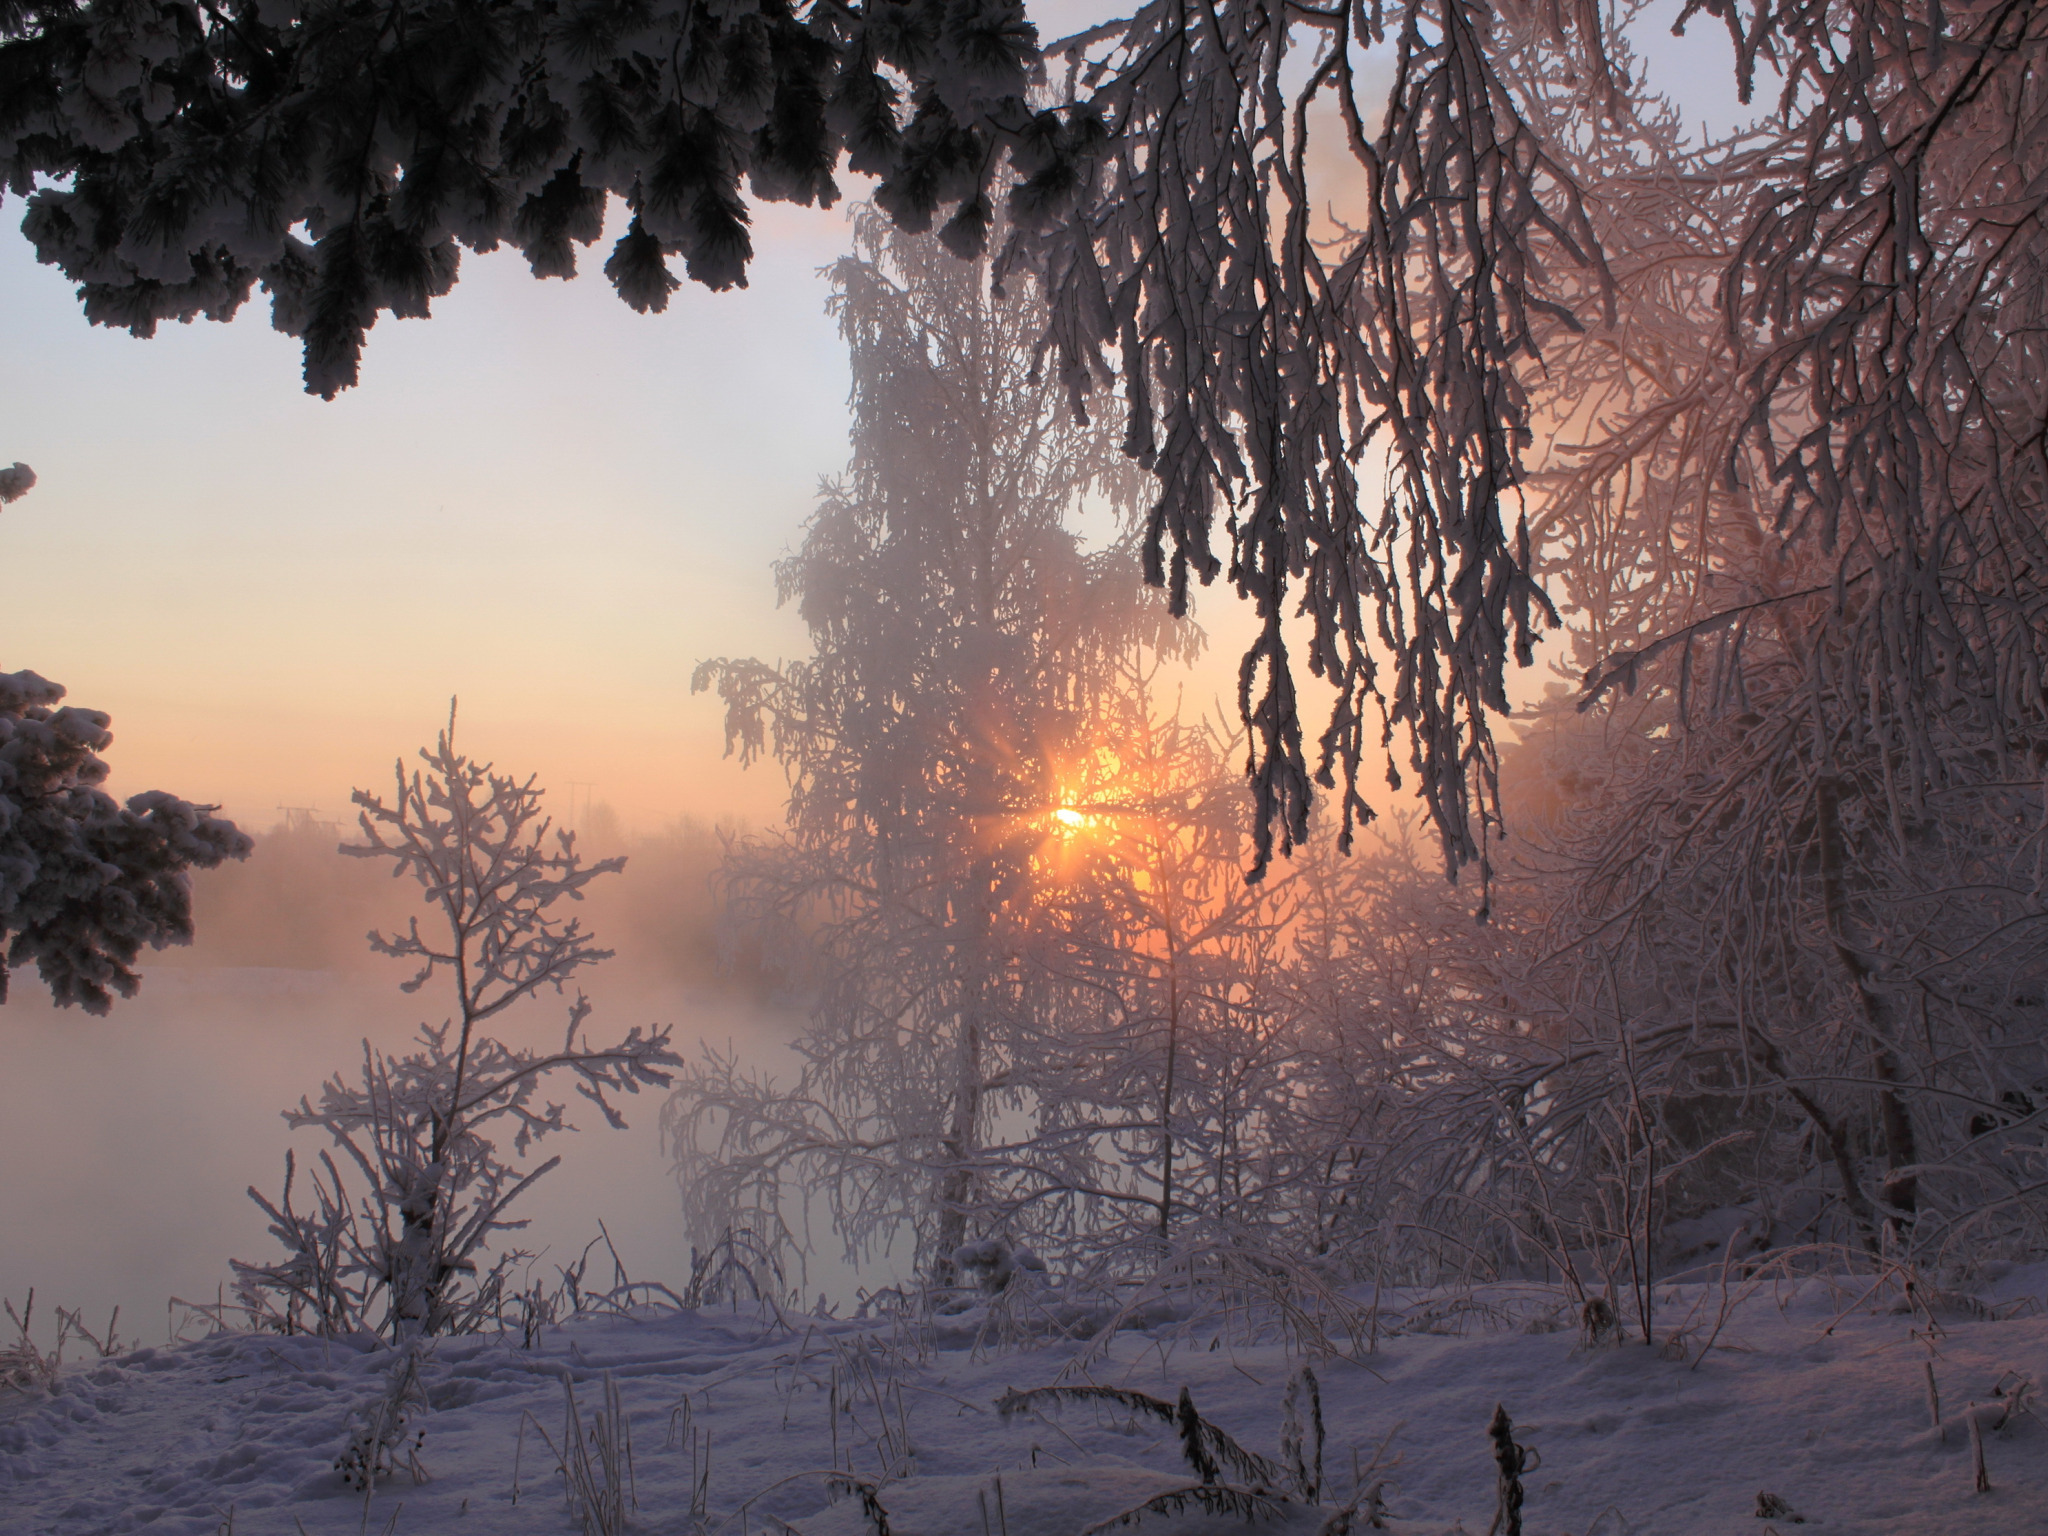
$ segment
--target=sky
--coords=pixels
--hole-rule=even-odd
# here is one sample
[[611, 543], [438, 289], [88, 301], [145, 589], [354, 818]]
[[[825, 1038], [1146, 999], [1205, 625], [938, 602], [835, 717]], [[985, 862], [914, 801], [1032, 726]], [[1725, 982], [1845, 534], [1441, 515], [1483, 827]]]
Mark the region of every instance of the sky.
[[[717, 655], [787, 658], [808, 650], [801, 624], [776, 604], [771, 562], [798, 542], [819, 483], [847, 458], [849, 375], [820, 270], [851, 247], [847, 211], [756, 205], [750, 287], [718, 295], [686, 281], [662, 316], [635, 314], [598, 271], [617, 228], [583, 254], [578, 280], [537, 282], [517, 253], [463, 254], [460, 281], [427, 321], [380, 320], [369, 340], [360, 385], [328, 403], [302, 393], [298, 343], [273, 331], [260, 291], [232, 323], [169, 324], [149, 341], [86, 324], [68, 282], [16, 235], [22, 201], [0, 196], [0, 465], [23, 460], [40, 476], [34, 493], [0, 513], [0, 670], [32, 669], [69, 688], [69, 701], [113, 716], [112, 791], [168, 789], [263, 829], [288, 805], [345, 817], [350, 789], [388, 783], [394, 758], [430, 741], [457, 694], [465, 747], [585, 803], [609, 804], [629, 830], [654, 830], [680, 815], [776, 820], [785, 790], [779, 772], [726, 761], [716, 699], [688, 693], [694, 664]], [[1099, 0], [1065, 0], [1039, 8], [1050, 36], [1106, 15]]]
[[468, 748], [615, 807], [629, 825], [654, 827], [679, 814], [774, 814], [780, 779], [724, 763], [715, 702], [687, 691], [695, 661], [719, 654], [791, 655], [802, 648], [801, 626], [775, 608], [771, 561], [797, 539], [819, 482], [845, 458], [847, 373], [817, 270], [843, 250], [849, 229], [841, 211], [761, 209], [751, 288], [719, 295], [686, 284], [664, 316], [636, 315], [598, 278], [536, 283], [516, 253], [464, 257], [462, 279], [429, 321], [381, 321], [370, 339], [361, 386], [329, 404], [300, 392], [298, 343], [271, 330], [260, 296], [231, 324], [168, 325], [149, 342], [86, 325], [65, 281], [10, 233], [21, 204], [9, 198], [0, 219], [0, 459], [31, 463], [39, 486], [0, 516], [0, 667], [41, 671], [114, 719], [113, 789], [168, 788], [265, 827], [281, 804], [341, 812], [352, 786], [384, 783], [396, 754], [428, 741], [457, 694]]
[[[113, 790], [173, 789], [261, 829], [289, 805], [345, 816], [349, 789], [386, 783], [393, 759], [428, 741], [459, 694], [464, 745], [579, 802], [610, 804], [629, 829], [652, 830], [679, 815], [774, 820], [784, 792], [780, 774], [725, 761], [716, 702], [687, 688], [696, 661], [715, 655], [795, 656], [806, 648], [800, 624], [775, 606], [771, 562], [798, 541], [819, 481], [846, 458], [848, 375], [819, 270], [848, 248], [845, 212], [757, 206], [751, 287], [717, 295], [687, 282], [660, 317], [632, 313], [596, 272], [608, 239], [589, 252], [579, 280], [535, 282], [516, 252], [464, 256], [461, 281], [428, 321], [381, 320], [370, 338], [360, 385], [330, 404], [300, 391], [298, 344], [271, 330], [260, 293], [231, 324], [168, 325], [147, 342], [85, 323], [67, 282], [12, 234], [22, 205], [0, 201], [0, 462], [26, 460], [41, 476], [35, 493], [0, 514], [0, 669], [33, 668], [114, 717]], [[1662, 0], [1636, 34], [1693, 118], [1726, 115], [1726, 43], [1697, 21], [1691, 40], [1671, 40]], [[1098, 20], [1100, 0], [1034, 7], [1047, 36]], [[1202, 614], [1228, 638], [1236, 617], [1219, 597]]]

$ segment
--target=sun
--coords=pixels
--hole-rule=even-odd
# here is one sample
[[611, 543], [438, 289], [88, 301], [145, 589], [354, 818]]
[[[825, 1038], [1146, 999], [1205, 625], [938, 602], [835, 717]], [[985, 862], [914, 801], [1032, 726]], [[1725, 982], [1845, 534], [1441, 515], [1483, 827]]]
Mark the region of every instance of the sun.
[[1071, 845], [1082, 839], [1096, 834], [1102, 829], [1103, 817], [1073, 801], [1063, 801], [1051, 806], [1048, 816], [1050, 834], [1062, 846]]

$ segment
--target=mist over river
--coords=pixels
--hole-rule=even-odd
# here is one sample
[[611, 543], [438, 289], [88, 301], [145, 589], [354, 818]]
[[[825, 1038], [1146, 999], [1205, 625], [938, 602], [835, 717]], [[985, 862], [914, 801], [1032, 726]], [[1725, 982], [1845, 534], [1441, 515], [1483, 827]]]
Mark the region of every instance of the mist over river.
[[[393, 962], [387, 972], [161, 965], [146, 971], [142, 994], [101, 1019], [53, 1007], [31, 973], [17, 977], [0, 1019], [0, 1292], [19, 1309], [34, 1286], [40, 1338], [54, 1306], [83, 1311], [96, 1332], [117, 1304], [124, 1337], [163, 1343], [170, 1297], [213, 1303], [230, 1283], [229, 1257], [268, 1262], [279, 1252], [246, 1188], [279, 1198], [287, 1146], [297, 1148], [301, 1171], [329, 1140], [323, 1131], [289, 1132], [279, 1113], [336, 1072], [360, 1067], [363, 1040], [401, 1054], [422, 1017], [439, 1021], [431, 990], [409, 998], [396, 989], [404, 968]], [[531, 1160], [559, 1154], [563, 1162], [515, 1207], [532, 1225], [498, 1240], [536, 1253], [532, 1275], [551, 1283], [605, 1224], [633, 1276], [679, 1284], [689, 1273], [689, 1247], [660, 1133], [661, 1091], [623, 1100], [629, 1130], [614, 1131], [562, 1081], [541, 1098], [562, 1100], [578, 1130], [544, 1139]], [[674, 1024], [676, 1049], [691, 1057], [705, 1041], [767, 1064], [795, 1028], [794, 1011], [704, 986], [605, 966], [587, 974], [591, 1031], [621, 1034], [633, 1025]], [[513, 1046], [559, 1042], [565, 1004], [549, 995], [507, 1015], [500, 1033]], [[608, 1285], [611, 1266], [600, 1250], [591, 1274]]]

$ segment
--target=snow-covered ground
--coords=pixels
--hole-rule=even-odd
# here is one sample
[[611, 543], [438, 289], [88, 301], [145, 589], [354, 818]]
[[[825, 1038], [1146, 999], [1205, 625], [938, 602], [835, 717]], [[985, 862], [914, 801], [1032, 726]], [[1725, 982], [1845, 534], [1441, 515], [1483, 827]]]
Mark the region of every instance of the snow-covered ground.
[[[1004, 1391], [1057, 1383], [1114, 1385], [1173, 1401], [1185, 1386], [1200, 1412], [1255, 1452], [1281, 1456], [1282, 1398], [1299, 1363], [1277, 1345], [1236, 1342], [1201, 1324], [1172, 1324], [1098, 1339], [995, 1348], [952, 1322], [940, 1333], [893, 1323], [796, 1320], [784, 1328], [724, 1310], [576, 1320], [537, 1339], [450, 1338], [425, 1353], [404, 1436], [423, 1477], [402, 1469], [364, 1498], [335, 1467], [354, 1433], [386, 1399], [405, 1357], [385, 1345], [229, 1334], [68, 1369], [57, 1391], [0, 1399], [0, 1532], [84, 1536], [130, 1532], [298, 1536], [578, 1532], [556, 1465], [570, 1386], [588, 1434], [613, 1383], [630, 1438], [632, 1532], [782, 1532], [845, 1536], [872, 1528], [856, 1496], [830, 1497], [825, 1474], [837, 1465], [872, 1483], [894, 1536], [1068, 1536], [1192, 1480], [1167, 1425], [1099, 1404], [1000, 1415]], [[1488, 1420], [1504, 1404], [1532, 1458], [1524, 1517], [1531, 1536], [1770, 1532], [1801, 1524], [1843, 1534], [2048, 1532], [2048, 1430], [2031, 1390], [2048, 1375], [2048, 1266], [2034, 1266], [1927, 1313], [1900, 1310], [1861, 1279], [1767, 1281], [1749, 1290], [1705, 1353], [1724, 1294], [1713, 1284], [1663, 1288], [1657, 1333], [1682, 1332], [1687, 1349], [1582, 1345], [1574, 1328], [1543, 1331], [1544, 1299], [1526, 1291], [1402, 1297], [1373, 1352], [1317, 1362], [1327, 1431], [1326, 1506], [1382, 1479], [1390, 1530], [1486, 1533], [1497, 1502]], [[1150, 1515], [1136, 1528], [1173, 1536], [1243, 1528], [1216, 1516]], [[1332, 1511], [1286, 1508], [1261, 1529], [1317, 1532]], [[1969, 1419], [1978, 1418], [1990, 1491], [1976, 1492]], [[1929, 1365], [1946, 1425], [1930, 1425]]]

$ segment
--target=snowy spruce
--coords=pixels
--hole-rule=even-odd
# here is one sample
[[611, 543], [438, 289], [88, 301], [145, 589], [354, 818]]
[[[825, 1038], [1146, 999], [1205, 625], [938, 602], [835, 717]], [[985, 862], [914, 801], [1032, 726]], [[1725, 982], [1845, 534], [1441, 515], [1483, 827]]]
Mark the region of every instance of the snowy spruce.
[[65, 688], [27, 670], [0, 674], [0, 946], [0, 1002], [5, 1002], [12, 970], [32, 964], [57, 1003], [104, 1015], [117, 997], [133, 996], [142, 983], [136, 962], [144, 949], [189, 942], [192, 936], [190, 872], [247, 855], [250, 839], [212, 808], [156, 790], [118, 802], [99, 787], [110, 772], [101, 754], [113, 741], [108, 714], [64, 704]]

